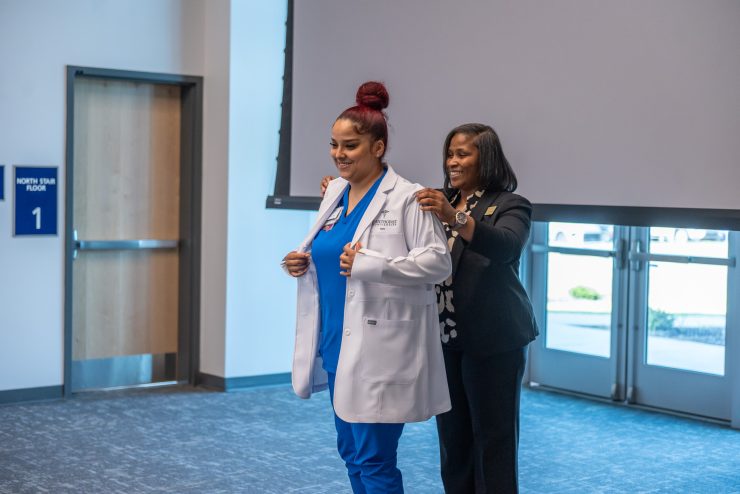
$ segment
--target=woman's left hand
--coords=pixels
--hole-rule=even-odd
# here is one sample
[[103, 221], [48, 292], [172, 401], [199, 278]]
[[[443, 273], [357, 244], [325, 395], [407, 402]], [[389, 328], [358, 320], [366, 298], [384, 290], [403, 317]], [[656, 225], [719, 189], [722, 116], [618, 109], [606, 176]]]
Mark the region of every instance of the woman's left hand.
[[349, 242], [343, 248], [343, 252], [340, 256], [340, 269], [341, 267], [340, 275], [350, 277], [352, 268], [356, 254], [362, 247], [361, 242], [356, 242], [353, 247]]
[[435, 189], [430, 188], [426, 188], [416, 192], [416, 199], [420, 206], [421, 210], [433, 212], [440, 220], [450, 224], [454, 222], [456, 211], [447, 199], [443, 193]]

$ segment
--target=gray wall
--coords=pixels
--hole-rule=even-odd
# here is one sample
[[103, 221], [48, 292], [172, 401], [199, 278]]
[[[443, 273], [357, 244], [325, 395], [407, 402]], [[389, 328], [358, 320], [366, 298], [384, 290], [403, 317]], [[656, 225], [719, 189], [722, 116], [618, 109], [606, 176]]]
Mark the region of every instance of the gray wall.
[[63, 385], [64, 183], [59, 186], [59, 237], [12, 238], [12, 164], [58, 165], [60, 178], [65, 177], [65, 68], [66, 64], [128, 70], [203, 75], [205, 79], [203, 173], [203, 217], [201, 332], [201, 371], [228, 378], [290, 371], [295, 284], [277, 267], [281, 256], [299, 243], [308, 226], [310, 213], [265, 211], [264, 198], [271, 192], [276, 162], [285, 14], [285, 3], [266, 0], [151, 0], [136, 2], [115, 0], [0, 0], [0, 109], [0, 164], [5, 164], [5, 201], [0, 201], [0, 391]]
[[[0, 58], [4, 66], [0, 74], [0, 106], [3, 116], [0, 120], [0, 162], [6, 165], [6, 202], [0, 202], [0, 333], [0, 390], [61, 385], [63, 378], [64, 189], [63, 180], [65, 173], [66, 64], [131, 70], [202, 74], [203, 6], [199, 0], [160, 0], [136, 6], [126, 2], [82, 0], [59, 2], [52, 0], [1, 0], [0, 5]], [[7, 167], [23, 164], [59, 166], [58, 237], [12, 238], [12, 174]]]

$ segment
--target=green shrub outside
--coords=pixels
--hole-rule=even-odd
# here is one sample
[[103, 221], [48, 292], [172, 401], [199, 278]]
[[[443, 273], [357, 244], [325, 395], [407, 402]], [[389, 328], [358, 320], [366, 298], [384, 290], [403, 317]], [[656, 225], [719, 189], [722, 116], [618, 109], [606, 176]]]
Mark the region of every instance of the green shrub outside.
[[577, 286], [570, 289], [569, 292], [570, 296], [576, 299], [593, 300], [599, 300], [603, 297], [597, 291], [591, 288], [583, 286]]
[[658, 331], [673, 330], [675, 319], [674, 315], [661, 310], [649, 308], [648, 311], [648, 326], [650, 334]]

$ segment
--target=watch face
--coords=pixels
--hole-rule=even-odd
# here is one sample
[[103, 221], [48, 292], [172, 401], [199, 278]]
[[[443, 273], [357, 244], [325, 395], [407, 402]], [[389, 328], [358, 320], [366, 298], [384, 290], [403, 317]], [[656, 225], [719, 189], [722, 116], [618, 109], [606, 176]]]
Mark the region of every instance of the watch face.
[[468, 216], [463, 212], [462, 211], [458, 211], [455, 216], [455, 224], [453, 228], [458, 229], [456, 228], [460, 228], [463, 226], [467, 223]]

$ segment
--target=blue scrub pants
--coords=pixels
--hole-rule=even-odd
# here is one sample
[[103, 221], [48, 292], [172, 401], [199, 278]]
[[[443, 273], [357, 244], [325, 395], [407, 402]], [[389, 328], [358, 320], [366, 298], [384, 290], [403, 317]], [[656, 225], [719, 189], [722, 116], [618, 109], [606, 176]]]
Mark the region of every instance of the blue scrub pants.
[[[352, 488], [354, 494], [403, 494], [402, 474], [397, 467], [397, 448], [404, 424], [368, 423], [347, 423], [335, 414], [335, 425], [337, 432], [337, 449], [345, 463]], [[328, 373], [330, 397], [333, 405], [335, 373]]]

